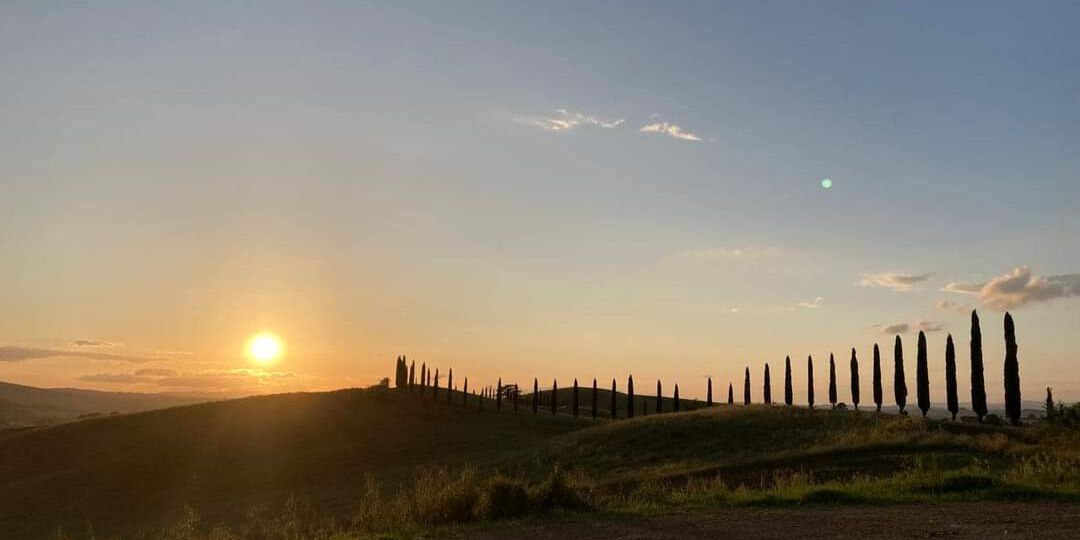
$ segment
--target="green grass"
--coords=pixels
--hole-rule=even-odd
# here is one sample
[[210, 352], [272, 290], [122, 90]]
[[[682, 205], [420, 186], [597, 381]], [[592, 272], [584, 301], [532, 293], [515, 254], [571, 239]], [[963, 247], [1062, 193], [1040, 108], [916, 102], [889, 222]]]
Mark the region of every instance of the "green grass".
[[[0, 528], [11, 538], [42, 538], [56, 530], [83, 531], [90, 521], [101, 538], [143, 530], [157, 531], [148, 538], [203, 539], [339, 539], [384, 535], [400, 537], [480, 523], [586, 509], [619, 515], [716, 507], [824, 504], [885, 504], [932, 501], [1033, 499], [1080, 500], [1080, 440], [1076, 431], [990, 427], [861, 412], [730, 406], [611, 422], [532, 413], [526, 406], [515, 416], [508, 407], [497, 415], [491, 403], [482, 412], [383, 388], [315, 394], [279, 395], [178, 408], [21, 431], [0, 439]], [[269, 530], [293, 530], [293, 536], [274, 536]], [[175, 522], [176, 531], [162, 527]]]

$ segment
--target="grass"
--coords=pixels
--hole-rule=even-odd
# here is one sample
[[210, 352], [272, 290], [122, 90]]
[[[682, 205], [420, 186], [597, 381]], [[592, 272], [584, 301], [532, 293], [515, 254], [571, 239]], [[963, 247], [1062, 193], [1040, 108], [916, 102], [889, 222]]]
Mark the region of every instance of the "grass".
[[1080, 438], [1074, 430], [999, 428], [863, 412], [727, 406], [613, 422], [581, 420], [547, 414], [479, 412], [384, 389], [271, 396], [84, 421], [45, 429], [22, 431], [0, 441], [0, 527], [12, 538], [43, 538], [57, 530], [83, 531], [91, 521], [102, 539], [147, 530], [147, 539], [338, 539], [411, 536], [487, 523], [587, 510], [618, 516], [658, 512], [706, 510], [718, 506], [772, 506], [826, 504], [878, 504], [972, 500], [1080, 500]]

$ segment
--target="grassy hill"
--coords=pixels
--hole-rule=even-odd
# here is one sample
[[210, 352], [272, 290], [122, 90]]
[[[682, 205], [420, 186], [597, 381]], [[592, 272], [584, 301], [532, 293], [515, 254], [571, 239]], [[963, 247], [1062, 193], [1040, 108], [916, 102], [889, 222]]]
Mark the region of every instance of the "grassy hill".
[[[616, 421], [579, 419], [546, 411], [534, 416], [523, 401], [516, 416], [507, 404], [499, 415], [489, 401], [485, 412], [462, 408], [459, 394], [453, 404], [382, 388], [321, 393], [263, 396], [80, 421], [0, 434], [0, 526], [5, 538], [43, 538], [58, 527], [80, 532], [91, 521], [100, 537], [156, 528], [179, 519], [185, 505], [196, 509], [207, 522], [235, 522], [253, 507], [278, 505], [292, 494], [329, 515], [349, 515], [365, 495], [365, 478], [374, 477], [387, 491], [410, 483], [418, 467], [473, 465], [483, 476], [496, 471], [531, 482], [544, 478], [556, 465], [593, 499], [630, 507], [645, 499], [652, 505], [686, 496], [685, 485], [708, 486], [701, 493], [731, 501], [737, 485], [760, 490], [789, 489], [792, 476], [813, 477], [813, 482], [864, 482], [914, 468], [975, 469], [1004, 478], [1025, 466], [1028, 474], [1066, 474], [1069, 487], [1076, 483], [1076, 438], [1041, 441], [1032, 431], [933, 421], [889, 415], [763, 406], [726, 406]], [[1031, 464], [1050, 452], [1057, 461], [1045, 470]], [[569, 410], [569, 395], [560, 390], [561, 411]], [[770, 497], [803, 497], [807, 495], [771, 492]], [[742, 494], [735, 499], [751, 500], [758, 495]]]
[[215, 396], [134, 393], [126, 392], [107, 392], [68, 388], [40, 388], [0, 382], [0, 427], [21, 427], [50, 424], [67, 421], [86, 415], [101, 415], [136, 412], [204, 402], [214, 400]]

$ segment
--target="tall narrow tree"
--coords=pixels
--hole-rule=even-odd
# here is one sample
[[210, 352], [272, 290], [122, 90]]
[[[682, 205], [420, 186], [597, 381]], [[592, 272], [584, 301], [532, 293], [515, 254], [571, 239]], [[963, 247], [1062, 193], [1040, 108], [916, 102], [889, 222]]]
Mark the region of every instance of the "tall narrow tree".
[[661, 382], [658, 378], [656, 388], [656, 413], [661, 415], [662, 411], [662, 387]]
[[597, 381], [594, 377], [592, 387], [592, 401], [591, 406], [592, 419], [595, 421], [597, 418], [598, 392]]
[[883, 400], [883, 393], [881, 375], [880, 351], [877, 343], [875, 343], [873, 349], [873, 397], [877, 412], [880, 412]]
[[858, 411], [860, 400], [860, 382], [858, 361], [855, 348], [852, 349], [850, 364], [850, 379], [851, 396], [854, 409]]
[[673, 400], [673, 412], [680, 412], [680, 404], [679, 387], [677, 382], [674, 387]]
[[420, 375], [420, 392], [422, 396], [426, 390], [427, 377], [426, 368], [426, 362], [422, 364]]
[[1013, 426], [1018, 426], [1021, 420], [1022, 408], [1018, 360], [1018, 346], [1016, 340], [1014, 322], [1010, 314], [1006, 312], [1004, 320], [1005, 353], [1004, 368], [1004, 383], [1006, 414]]
[[539, 392], [538, 379], [534, 377], [534, 391], [532, 395], [532, 410], [534, 415], [538, 413], [540, 394]]
[[733, 405], [734, 403], [733, 390], [733, 384], [729, 381], [728, 397], [727, 401], [728, 405]]
[[553, 385], [551, 393], [551, 403], [552, 417], [556, 416], [558, 409], [558, 392], [557, 379], [553, 379]]
[[707, 406], [710, 407], [713, 405], [713, 399], [712, 382], [711, 377], [707, 377]]
[[468, 406], [468, 395], [469, 397], [468, 388], [468, 379], [466, 376], [464, 380], [462, 395], [463, 395], [463, 406], [467, 408]]
[[1055, 417], [1056, 410], [1052, 394], [1052, 388], [1047, 386], [1046, 391], [1046, 399], [1044, 407], [1045, 411], [1045, 418], [1049, 421], [1053, 421]]
[[894, 350], [894, 395], [896, 404], [899, 410], [900, 414], [906, 414], [907, 392], [906, 379], [904, 371], [904, 364], [902, 342], [898, 334], [895, 339]]
[[634, 418], [634, 385], [632, 375], [628, 377], [627, 391], [627, 395], [626, 404], [627, 410], [626, 414], [627, 418]]
[[433, 399], [438, 399], [439, 381], [439, 371], [437, 367], [436, 369], [434, 378], [433, 389]]
[[503, 389], [501, 381], [501, 377], [497, 381], [496, 398], [496, 408], [497, 412], [501, 412], [502, 394], [503, 394], [502, 389]]
[[955, 421], [959, 408], [957, 385], [957, 380], [954, 343], [951, 334], [949, 334], [946, 341], [945, 360], [946, 391], [947, 397], [947, 407], [951, 415], [952, 421]]
[[401, 379], [401, 356], [397, 356], [395, 363], [395, 388], [402, 388]]
[[808, 402], [808, 408], [813, 410], [815, 402], [814, 374], [812, 356], [808, 356], [808, 362], [807, 366], [808, 372], [807, 396]]
[[837, 397], [837, 391], [836, 376], [834, 356], [830, 352], [829, 365], [829, 375], [828, 396], [831, 407], [835, 409], [838, 400]]
[[447, 402], [452, 404], [453, 394], [453, 371], [451, 367], [448, 374], [447, 391]]
[[793, 389], [790, 357], [788, 355], [785, 359], [785, 392], [784, 396], [785, 404], [789, 407], [793, 405]]
[[771, 380], [769, 366], [766, 362], [764, 372], [763, 399], [765, 404], [769, 405], [772, 403], [771, 396]]
[[977, 312], [973, 310], [971, 317], [970, 352], [971, 374], [971, 399], [973, 412], [977, 415], [978, 420], [981, 424], [987, 413], [987, 401], [985, 389], [983, 356], [982, 349], [981, 329]]
[[572, 397], [572, 413], [574, 418], [577, 418], [579, 415], [579, 390], [578, 381], [575, 377], [573, 384]]
[[613, 420], [617, 418], [617, 390], [616, 381], [613, 377], [612, 382], [612, 386], [610, 396], [610, 415]]
[[747, 366], [745, 369], [744, 392], [744, 405], [749, 405], [751, 402], [751, 385], [749, 368]]
[[918, 406], [921, 411], [924, 418], [927, 416], [930, 405], [930, 389], [928, 369], [927, 345], [924, 331], [920, 331], [918, 335], [917, 348], [917, 398]]
[[411, 391], [415, 386], [415, 360], [410, 365], [408, 373], [408, 384]]

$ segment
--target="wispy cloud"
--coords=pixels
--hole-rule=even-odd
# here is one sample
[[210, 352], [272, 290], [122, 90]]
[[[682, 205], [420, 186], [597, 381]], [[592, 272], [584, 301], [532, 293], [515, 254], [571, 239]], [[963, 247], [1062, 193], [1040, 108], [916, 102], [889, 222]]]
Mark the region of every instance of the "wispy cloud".
[[135, 384], [155, 381], [153, 377], [147, 377], [129, 373], [98, 373], [77, 377], [77, 380], [87, 382], [96, 382], [116, 384]]
[[645, 125], [639, 129], [639, 132], [646, 133], [653, 133], [665, 135], [682, 140], [697, 142], [701, 142], [703, 139], [697, 135], [684, 129], [680, 126], [663, 121]]
[[979, 284], [955, 282], [946, 284], [942, 291], [977, 295], [982, 304], [1001, 311], [1018, 308], [1030, 303], [1047, 302], [1057, 299], [1080, 296], [1080, 274], [1069, 274], [1046, 276], [1034, 274], [1028, 266], [1021, 266], [1003, 275], [992, 278], [988, 282]]
[[941, 300], [936, 303], [935, 308], [946, 311], [953, 311], [959, 313], [966, 313], [968, 310], [968, 306], [962, 303], [946, 300]]
[[136, 384], [148, 384], [166, 388], [183, 389], [196, 388], [205, 389], [238, 390], [269, 386], [276, 386], [292, 380], [296, 373], [285, 371], [270, 371], [254, 369], [208, 370], [202, 371], [184, 372], [163, 368], [146, 368], [127, 373], [100, 373], [78, 376], [79, 381], [127, 385]]
[[122, 347], [120, 344], [102, 340], [86, 339], [77, 339], [70, 342], [70, 345], [76, 347], [113, 348]]
[[624, 119], [608, 120], [603, 120], [591, 115], [564, 109], [557, 109], [553, 115], [519, 118], [521, 122], [552, 132], [566, 132], [582, 126], [590, 126], [608, 129], [616, 128], [624, 123]]
[[917, 284], [929, 280], [932, 274], [928, 273], [922, 274], [911, 274], [891, 272], [884, 272], [884, 273], [865, 275], [859, 283], [862, 286], [887, 288], [896, 291], [910, 291]]
[[797, 307], [811, 309], [815, 309], [824, 306], [824, 297], [816, 297], [813, 301], [809, 302], [805, 301], [798, 302], [794, 305]]
[[897, 323], [885, 325], [873, 325], [872, 328], [878, 329], [880, 333], [887, 335], [905, 334], [917, 331], [921, 331], [929, 333], [935, 332], [939, 332], [943, 330], [943, 324], [935, 321], [920, 321], [914, 324], [904, 323]]
[[122, 354], [109, 353], [85, 350], [72, 350], [37, 348], [14, 346], [0, 346], [0, 361], [13, 362], [56, 357], [86, 358], [100, 360], [109, 360], [139, 363], [163, 360], [156, 357]]

